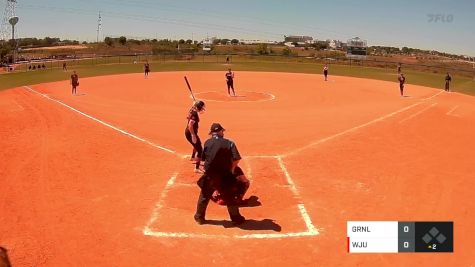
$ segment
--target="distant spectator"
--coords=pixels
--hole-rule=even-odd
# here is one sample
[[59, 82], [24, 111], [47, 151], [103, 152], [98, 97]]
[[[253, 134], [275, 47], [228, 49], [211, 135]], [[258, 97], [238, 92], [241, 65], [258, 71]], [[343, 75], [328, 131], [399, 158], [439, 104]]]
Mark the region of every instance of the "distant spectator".
[[46, 67], [44, 63], [42, 65], [43, 70], [44, 69], [46, 69]]
[[36, 65], [33, 65], [33, 70], [36, 70]]
[[400, 74], [401, 72], [401, 63], [398, 63], [397, 69], [397, 73]]
[[32, 66], [30, 64], [28, 68], [30, 71], [32, 68]]
[[41, 65], [39, 63], [37, 67], [39, 69], [41, 69]]
[[65, 62], [63, 62], [62, 68], [63, 66], [63, 71], [67, 71], [67, 63]]

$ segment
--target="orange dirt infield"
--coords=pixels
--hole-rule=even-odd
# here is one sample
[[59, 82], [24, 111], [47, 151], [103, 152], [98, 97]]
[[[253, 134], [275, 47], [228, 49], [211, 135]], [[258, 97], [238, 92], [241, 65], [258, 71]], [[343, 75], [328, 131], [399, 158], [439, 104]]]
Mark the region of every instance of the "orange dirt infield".
[[[235, 83], [237, 98], [228, 98], [223, 72], [153, 72], [147, 80], [140, 74], [133, 74], [80, 79], [79, 96], [71, 96], [69, 82], [65, 81], [12, 89], [0, 92], [0, 178], [0, 245], [8, 249], [13, 266], [472, 266], [475, 262], [471, 241], [475, 234], [475, 204], [471, 195], [475, 184], [475, 98], [414, 85], [405, 86], [408, 97], [400, 98], [397, 83], [333, 76], [325, 83], [320, 75], [298, 74], [237, 72]], [[189, 78], [197, 97], [205, 99], [207, 111], [201, 115], [200, 137], [204, 141], [211, 122], [220, 122], [226, 129], [225, 136], [234, 140], [244, 158], [240, 165], [252, 182], [248, 195], [257, 195], [263, 206], [242, 208], [241, 212], [249, 221], [238, 227], [230, 227], [225, 207], [210, 203], [207, 216], [212, 223], [200, 226], [194, 223], [193, 216], [199, 191], [195, 183], [198, 177], [186, 157], [192, 150], [184, 137], [186, 117], [191, 101], [183, 78], [184, 74]], [[454, 254], [350, 254], [346, 252], [346, 222], [351, 220], [432, 221], [454, 221]]]

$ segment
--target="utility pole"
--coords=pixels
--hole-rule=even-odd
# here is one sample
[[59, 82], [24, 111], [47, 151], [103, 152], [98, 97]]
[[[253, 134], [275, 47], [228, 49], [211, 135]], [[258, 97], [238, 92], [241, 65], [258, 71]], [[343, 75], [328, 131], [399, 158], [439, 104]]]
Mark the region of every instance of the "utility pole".
[[99, 43], [99, 35], [102, 28], [102, 23], [101, 12], [99, 11], [98, 21], [97, 30], [96, 43]]

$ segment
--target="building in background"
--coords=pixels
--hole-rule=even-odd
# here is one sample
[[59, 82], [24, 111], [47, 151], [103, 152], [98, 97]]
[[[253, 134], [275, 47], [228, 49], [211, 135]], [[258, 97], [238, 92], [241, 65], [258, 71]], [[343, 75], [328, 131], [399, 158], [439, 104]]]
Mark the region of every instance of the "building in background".
[[330, 40], [329, 43], [329, 47], [334, 50], [342, 50], [343, 48], [343, 42], [342, 42], [339, 40]]
[[239, 42], [241, 44], [275, 44], [279, 43], [277, 41], [263, 40], [252, 40], [240, 39]]
[[216, 37], [214, 37], [208, 38], [208, 37], [202, 41], [203, 49], [203, 51], [211, 51], [213, 43], [216, 39]]
[[365, 59], [367, 54], [367, 41], [362, 39], [358, 37], [354, 37], [356, 38], [349, 39], [346, 44], [347, 48], [347, 54], [346, 56], [350, 58]]

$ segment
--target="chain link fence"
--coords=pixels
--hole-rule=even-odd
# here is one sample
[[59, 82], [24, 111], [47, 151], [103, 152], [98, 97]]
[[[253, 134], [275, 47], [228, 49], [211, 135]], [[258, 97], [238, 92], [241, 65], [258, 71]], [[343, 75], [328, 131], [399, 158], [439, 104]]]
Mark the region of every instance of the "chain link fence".
[[117, 55], [111, 56], [107, 55], [77, 54], [71, 57], [51, 59], [35, 60], [28, 62], [20, 62], [11, 68], [4, 71], [22, 72], [33, 71], [42, 71], [63, 68], [63, 64], [66, 64], [66, 68], [72, 68], [80, 66], [106, 65], [115, 64], [143, 64], [147, 61], [150, 63], [168, 63], [172, 62], [193, 63], [213, 63], [227, 65], [225, 64], [248, 63], [288, 63], [341, 65], [353, 67], [370, 67], [396, 70], [399, 64], [403, 71], [408, 69], [417, 71], [443, 74], [447, 72], [457, 75], [475, 78], [475, 66], [468, 63], [436, 63], [432, 64], [404, 63], [393, 61], [385, 61], [368, 58], [364, 59], [355, 59], [344, 57], [323, 58], [289, 55], [290, 56], [276, 55], [242, 54], [215, 54], [193, 53], [178, 53], [172, 54], [168, 53], [166, 54], [149, 54]]

